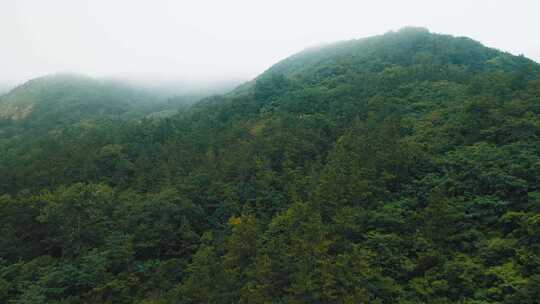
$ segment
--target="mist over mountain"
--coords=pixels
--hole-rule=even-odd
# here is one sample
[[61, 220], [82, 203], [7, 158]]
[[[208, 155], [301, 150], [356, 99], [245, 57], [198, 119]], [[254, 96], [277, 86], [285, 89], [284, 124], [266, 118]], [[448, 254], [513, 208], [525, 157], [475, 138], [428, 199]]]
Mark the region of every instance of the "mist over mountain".
[[211, 95], [222, 94], [226, 93], [247, 80], [235, 77], [219, 78], [215, 77], [199, 78], [194, 78], [178, 76], [164, 75], [118, 75], [114, 77], [108, 77], [108, 79], [115, 80], [148, 90], [153, 92], [162, 94], [166, 96], [185, 95], [201, 96], [205, 97]]
[[0, 83], [0, 95], [7, 93], [7, 92], [13, 88], [13, 86], [8, 84], [4, 84]]
[[53, 76], [31, 81], [0, 98], [3, 133], [0, 143], [0, 303], [452, 303], [538, 303], [540, 280], [539, 216], [540, 208], [540, 65], [530, 59], [490, 48], [470, 38], [431, 33], [428, 29], [408, 27], [395, 32], [308, 48], [279, 62], [254, 79], [221, 94], [209, 96], [166, 115], [150, 115], [163, 100], [139, 83], [129, 85], [77, 76]]
[[145, 81], [125, 78], [94, 78], [78, 74], [70, 74], [65, 73], [49, 75], [31, 80], [10, 90], [0, 97], [0, 131], [5, 135], [8, 130], [12, 132], [21, 128], [38, 132], [42, 132], [87, 120], [126, 119], [142, 118], [146, 116], [161, 117], [172, 115], [179, 109], [208, 96], [229, 91], [234, 87], [236, 81], [196, 82], [180, 82], [173, 80], [166, 81], [155, 79]]

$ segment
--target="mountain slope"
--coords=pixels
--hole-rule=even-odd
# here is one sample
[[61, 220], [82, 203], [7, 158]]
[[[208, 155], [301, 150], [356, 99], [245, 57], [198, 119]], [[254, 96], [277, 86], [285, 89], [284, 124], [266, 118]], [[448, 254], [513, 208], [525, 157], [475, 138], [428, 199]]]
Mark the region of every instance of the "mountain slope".
[[29, 128], [46, 130], [71, 124], [83, 120], [115, 118], [141, 117], [160, 101], [159, 97], [135, 88], [116, 82], [106, 82], [79, 75], [58, 74], [35, 79], [15, 88], [0, 98], [0, 117], [5, 123], [9, 122]]
[[[518, 58], [494, 49], [488, 49], [478, 42], [465, 37], [453, 37], [448, 35], [434, 34], [423, 28], [404, 28], [396, 32], [390, 32], [383, 35], [360, 39], [341, 42], [307, 49], [282, 61], [270, 68], [267, 72], [274, 73], [282, 73], [291, 77], [298, 75], [302, 80], [303, 76], [310, 75], [328, 78], [332, 78], [347, 71], [366, 72], [380, 72], [387, 68], [395, 66], [413, 66], [425, 64], [448, 67], [457, 66], [465, 67], [471, 71], [483, 71], [496, 68], [511, 69], [518, 65], [528, 64], [532, 61], [525, 58]], [[334, 65], [332, 70], [328, 65]], [[505, 59], [509, 60], [505, 65]]]
[[[178, 108], [194, 102], [211, 94], [210, 87], [206, 93], [201, 89], [196, 89], [183, 95], [166, 95], [159, 89], [141, 85], [129, 84], [120, 80], [102, 80], [74, 74], [55, 74], [31, 80], [26, 83], [15, 88], [0, 98], [0, 125], [15, 126], [36, 131], [45, 131], [65, 126], [85, 120], [106, 119], [120, 119], [141, 118], [147, 115], [151, 115], [155, 117], [174, 114]], [[178, 89], [189, 90], [188, 84]]]
[[[257, 78], [258, 90], [256, 84], [252, 87], [255, 95], [273, 94], [264, 90], [278, 89], [279, 86], [287, 86], [288, 94], [282, 102], [294, 107], [298, 104], [293, 92], [297, 90], [301, 92], [308, 88], [325, 89], [328, 98], [335, 99], [342, 95], [350, 97], [366, 98], [375, 95], [384, 95], [384, 91], [398, 87], [425, 82], [433, 83], [441, 81], [458, 85], [467, 85], [483, 76], [502, 74], [506, 77], [524, 77], [515, 81], [524, 83], [528, 80], [538, 78], [539, 72], [538, 64], [524, 57], [519, 57], [484, 47], [479, 43], [467, 38], [457, 38], [446, 35], [433, 34], [424, 29], [405, 28], [400, 31], [363, 39], [341, 42], [321, 47], [308, 49], [279, 62]], [[332, 110], [327, 107], [322, 111]], [[404, 97], [401, 91], [399, 97]]]
[[205, 99], [186, 111], [165, 119], [69, 126], [39, 137], [26, 137], [0, 141], [0, 193], [8, 193], [0, 198], [0, 300], [17, 302], [112, 303], [538, 303], [540, 280], [540, 248], [538, 243], [540, 200], [540, 66], [525, 58], [490, 49], [470, 39], [434, 34], [422, 29], [407, 28], [397, 32], [310, 49], [282, 61], [252, 81], [227, 95]]

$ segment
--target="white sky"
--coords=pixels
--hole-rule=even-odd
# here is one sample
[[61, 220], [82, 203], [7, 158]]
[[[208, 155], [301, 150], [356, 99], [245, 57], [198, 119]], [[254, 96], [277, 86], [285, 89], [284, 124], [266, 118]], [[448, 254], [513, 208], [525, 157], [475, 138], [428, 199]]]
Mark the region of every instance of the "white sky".
[[111, 76], [120, 74], [174, 76], [197, 78], [242, 77], [247, 79], [256, 76], [274, 63], [310, 45], [379, 34], [408, 25], [426, 27], [434, 32], [468, 36], [488, 45], [516, 54], [522, 54], [540, 62], [540, 0], [458, 0], [448, 1], [424, 0], [392, 1], [384, 0], [362, 1], [330, 0], [326, 1], [308, 0], [199, 0], [193, 1], [139, 0], [0, 0], [0, 82], [19, 82], [49, 73], [69, 71], [84, 73], [95, 76]]

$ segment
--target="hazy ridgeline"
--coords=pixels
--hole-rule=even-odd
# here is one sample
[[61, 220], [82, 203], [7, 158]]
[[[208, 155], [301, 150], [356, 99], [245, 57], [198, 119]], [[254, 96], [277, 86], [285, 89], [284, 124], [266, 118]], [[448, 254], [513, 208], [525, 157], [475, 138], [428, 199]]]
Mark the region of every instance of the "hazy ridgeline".
[[238, 85], [238, 81], [185, 82], [172, 80], [168, 82], [156, 79], [120, 78], [110, 78], [100, 79], [77, 74], [55, 74], [34, 79], [14, 88], [0, 98], [0, 118], [5, 126], [2, 130], [5, 137], [8, 129], [18, 135], [21, 131], [46, 132], [75, 124], [88, 123], [94, 120], [121, 119], [122, 120], [139, 119], [147, 117], [165, 117], [173, 115], [180, 109], [189, 106], [202, 99], [213, 95], [228, 92]]
[[253, 80], [233, 89], [231, 85], [184, 90], [170, 98], [172, 91], [78, 76], [59, 75], [32, 80], [0, 98], [0, 303], [467, 303], [538, 303], [540, 292], [540, 65], [526, 58], [488, 48], [471, 39], [431, 33], [424, 29], [407, 28], [382, 35], [310, 48], [281, 61]]

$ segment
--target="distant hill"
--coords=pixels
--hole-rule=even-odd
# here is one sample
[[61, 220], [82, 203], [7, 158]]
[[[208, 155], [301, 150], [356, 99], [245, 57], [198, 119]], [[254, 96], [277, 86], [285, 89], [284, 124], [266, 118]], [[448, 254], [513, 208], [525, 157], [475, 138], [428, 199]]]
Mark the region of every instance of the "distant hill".
[[128, 81], [107, 79], [97, 79], [75, 74], [55, 74], [31, 80], [17, 87], [0, 97], [0, 125], [15, 125], [34, 130], [47, 130], [64, 126], [84, 120], [101, 119], [120, 119], [141, 118], [148, 115], [155, 117], [172, 114], [180, 107], [194, 102], [224, 88], [223, 86], [205, 91], [201, 88], [191, 88], [185, 85], [177, 89], [177, 94], [173, 94], [175, 86], [171, 84], [166, 90], [148, 85], [137, 85]]
[[14, 120], [42, 120], [49, 119], [53, 122], [60, 120], [71, 121], [86, 117], [113, 115], [122, 115], [140, 102], [153, 101], [149, 96], [124, 85], [113, 83], [104, 83], [88, 77], [77, 75], [60, 74], [48, 76], [31, 80], [17, 87], [1, 98], [0, 103], [0, 118]]

